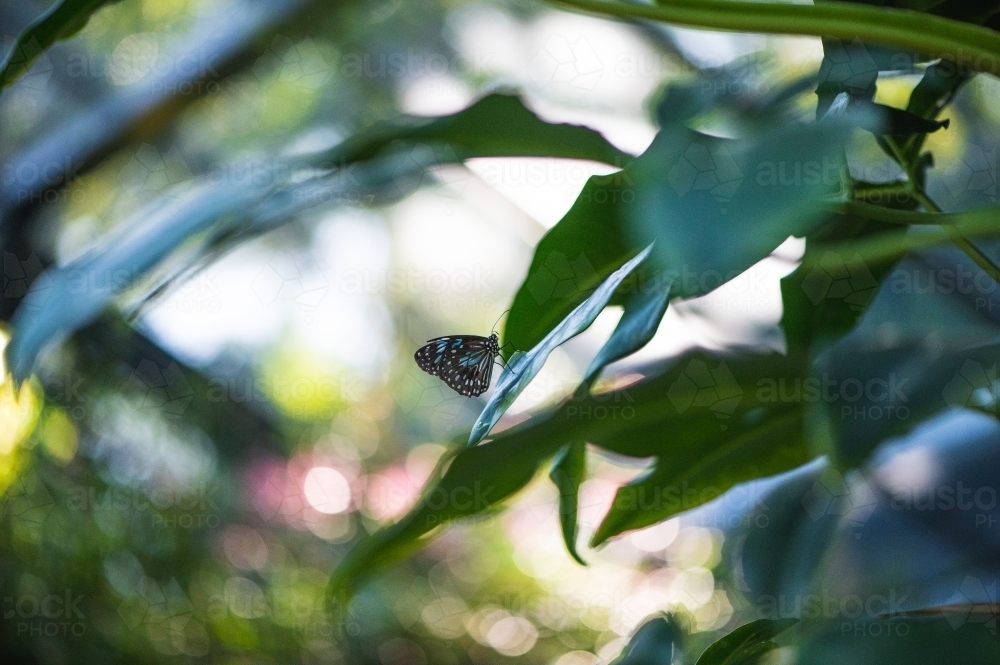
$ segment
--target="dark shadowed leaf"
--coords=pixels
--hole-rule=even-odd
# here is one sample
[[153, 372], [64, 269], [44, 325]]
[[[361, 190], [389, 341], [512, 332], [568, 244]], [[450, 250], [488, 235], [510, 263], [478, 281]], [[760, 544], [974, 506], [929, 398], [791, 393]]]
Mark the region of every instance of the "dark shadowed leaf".
[[831, 342], [851, 329], [875, 295], [876, 290], [893, 262], [886, 260], [878, 261], [864, 260], [849, 242], [889, 233], [905, 233], [905, 227], [872, 221], [853, 215], [833, 216], [827, 227], [809, 237], [800, 267], [781, 280], [783, 311], [781, 323], [790, 352], [815, 350], [815, 346]]
[[520, 156], [525, 157], [555, 157], [592, 160], [620, 167], [634, 157], [614, 147], [596, 131], [579, 125], [546, 122], [526, 107], [518, 95], [507, 93], [493, 93], [480, 99], [467, 108], [452, 115], [437, 117], [404, 116], [363, 131], [330, 150], [311, 157], [312, 162], [334, 167], [375, 158], [399, 150], [404, 150], [416, 144], [439, 144], [448, 147], [455, 161], [478, 157]]
[[744, 527], [726, 542], [723, 558], [738, 575], [737, 583], [746, 595], [758, 618], [787, 618], [787, 612], [797, 609], [792, 602], [790, 610], [777, 604], [774, 599], [800, 597], [809, 590], [812, 579], [833, 536], [848, 495], [842, 480], [830, 476], [826, 460], [817, 460], [775, 479], [775, 484], [765, 492], [743, 521]]
[[651, 619], [641, 626], [632, 637], [620, 657], [613, 661], [613, 665], [677, 665], [683, 662], [682, 640], [683, 631], [673, 618], [668, 615]]
[[570, 555], [582, 565], [587, 565], [577, 551], [576, 542], [578, 530], [578, 504], [579, 488], [585, 477], [586, 471], [586, 445], [580, 441], [565, 445], [555, 456], [550, 474], [550, 478], [559, 490], [559, 508], [560, 522], [565, 544]]
[[[923, 118], [934, 119], [954, 97], [962, 87], [971, 77], [969, 73], [951, 63], [939, 62], [927, 67], [923, 77], [911, 93], [906, 110], [910, 114]], [[923, 132], [905, 138], [889, 136], [882, 145], [889, 148], [888, 153], [901, 159], [904, 164], [919, 168], [918, 177], [923, 178], [923, 168], [927, 164], [921, 164], [920, 157], [926, 136]]]
[[797, 619], [759, 619], [734, 630], [708, 647], [698, 660], [696, 665], [755, 665], [759, 657], [778, 646], [771, 639], [798, 623]]
[[70, 37], [84, 27], [92, 14], [104, 5], [120, 0], [58, 0], [50, 8], [31, 23], [17, 38], [10, 52], [6, 54], [0, 64], [0, 90], [9, 85], [30, 68], [33, 61], [46, 49], [57, 41]]
[[834, 345], [820, 359], [816, 374], [826, 383], [822, 414], [833, 438], [828, 442], [834, 461], [842, 467], [853, 467], [864, 461], [874, 448], [890, 436], [905, 433], [942, 409], [954, 406], [994, 409], [996, 401], [994, 370], [1000, 350], [1000, 299], [994, 282], [962, 252], [951, 247], [922, 252], [903, 259], [887, 276], [856, 327]]

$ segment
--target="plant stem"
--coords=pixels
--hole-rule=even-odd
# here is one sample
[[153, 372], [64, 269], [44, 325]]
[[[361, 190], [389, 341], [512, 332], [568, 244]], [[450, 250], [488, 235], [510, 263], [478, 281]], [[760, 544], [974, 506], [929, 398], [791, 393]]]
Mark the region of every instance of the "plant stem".
[[931, 225], [950, 226], [960, 224], [964, 218], [963, 213], [933, 213], [894, 209], [858, 201], [836, 201], [828, 203], [828, 209], [832, 212], [840, 214], [850, 214], [872, 220], [901, 225]]
[[916, 11], [835, 1], [812, 5], [726, 0], [659, 0], [657, 5], [636, 4], [610, 0], [548, 0], [552, 5], [623, 18], [641, 18], [692, 27], [727, 31], [820, 36], [884, 44], [947, 60], [966, 70], [1000, 75], [1000, 34], [988, 28]]
[[[953, 226], [946, 226], [945, 231], [951, 241], [965, 253], [983, 270], [992, 277], [995, 282], [1000, 283], [1000, 268], [992, 260], [976, 247], [972, 243], [959, 229]], [[941, 213], [941, 208], [922, 191], [914, 186], [912, 194], [923, 207], [931, 213]]]

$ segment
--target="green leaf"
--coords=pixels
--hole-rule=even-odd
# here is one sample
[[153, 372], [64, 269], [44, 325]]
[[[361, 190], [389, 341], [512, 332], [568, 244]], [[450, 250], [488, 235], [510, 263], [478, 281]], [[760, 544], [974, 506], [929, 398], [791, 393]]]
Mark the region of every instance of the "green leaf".
[[505, 330], [505, 340], [522, 349], [536, 344], [627, 257], [654, 240], [655, 267], [665, 281], [673, 278], [673, 296], [692, 297], [707, 293], [763, 259], [791, 235], [806, 236], [824, 221], [820, 200], [840, 185], [839, 148], [851, 129], [846, 119], [814, 125], [792, 125], [740, 140], [723, 139], [676, 127], [662, 128], [646, 152], [618, 173], [590, 180], [571, 210], [539, 243], [527, 275], [514, 300]]
[[[633, 247], [624, 224], [624, 205], [634, 197], [629, 171], [634, 161], [623, 162], [623, 170], [614, 174], [590, 178], [569, 211], [539, 242], [524, 282], [516, 294], [505, 326], [504, 337], [515, 348], [530, 348], [543, 338], [551, 328], [583, 300], [639, 247]], [[700, 76], [693, 80], [669, 85], [656, 107], [657, 120], [662, 128], [682, 126], [693, 117], [709, 108], [721, 93], [719, 83]]]
[[351, 593], [367, 576], [403, 558], [422, 545], [425, 536], [454, 521], [487, 511], [525, 487], [535, 476], [541, 463], [560, 448], [562, 440], [552, 437], [535, 438], [531, 429], [528, 434], [517, 432], [504, 433], [492, 441], [478, 446], [460, 448], [445, 457], [439, 465], [436, 474], [428, 482], [423, 494], [414, 507], [396, 523], [379, 530], [356, 545], [340, 562], [332, 575], [328, 588], [329, 595], [334, 598]]
[[[788, 407], [782, 412], [745, 412], [720, 432], [720, 425], [705, 419], [696, 425], [664, 418], [661, 426], [670, 427], [653, 466], [647, 473], [618, 489], [611, 508], [592, 538], [591, 545], [595, 547], [624, 532], [649, 526], [714, 499], [738, 483], [782, 472], [806, 462], [810, 456], [803, 434], [803, 419], [798, 407]], [[695, 361], [688, 367], [703, 378], [702, 382], [717, 381], [716, 385], [698, 389], [690, 396], [695, 402], [704, 390], [720, 390], [719, 384], [732, 378], [724, 361], [713, 371]], [[738, 399], [756, 402], [739, 388]], [[594, 444], [609, 447], [609, 442], [597, 440]], [[673, 396], [686, 400], [676, 388]], [[728, 400], [723, 399], [714, 405], [725, 405]]]
[[540, 370], [553, 350], [590, 326], [607, 304], [620, 284], [650, 254], [652, 247], [647, 247], [607, 278], [593, 294], [577, 307], [528, 352], [512, 357], [498, 379], [493, 393], [471, 430], [468, 445], [473, 446], [483, 440], [502, 415]]
[[346, 140], [329, 151], [309, 157], [313, 163], [330, 165], [334, 167], [379, 157], [420, 144], [447, 146], [447, 152], [442, 152], [442, 162], [456, 162], [475, 157], [553, 157], [590, 160], [621, 166], [631, 160], [633, 156], [614, 147], [599, 133], [589, 128], [572, 124], [546, 122], [528, 109], [517, 95], [509, 93], [492, 93], [478, 100], [467, 108], [454, 114], [438, 117], [403, 116], [392, 121], [380, 123]]
[[813, 125], [784, 125], [746, 139], [728, 140], [685, 131], [662, 131], [629, 171], [634, 184], [635, 200], [624, 209], [633, 241], [656, 240], [653, 256], [658, 269], [676, 277], [673, 288], [674, 296], [691, 297], [705, 294], [754, 265], [792, 235], [807, 236], [827, 219], [821, 210], [823, 197], [837, 190], [840, 184], [840, 148], [851, 130], [846, 119], [840, 118]]
[[559, 510], [562, 532], [567, 549], [573, 558], [582, 565], [587, 565], [577, 552], [576, 541], [578, 530], [578, 500], [579, 488], [585, 477], [586, 471], [586, 445], [582, 442], [568, 443], [556, 454], [550, 474], [550, 478], [559, 490]]
[[958, 90], [970, 77], [959, 68], [949, 63], [942, 62], [933, 64], [927, 67], [921, 80], [914, 88], [910, 96], [906, 110], [921, 117], [932, 118], [953, 99]]
[[590, 177], [570, 211], [539, 241], [525, 280], [515, 296], [504, 328], [504, 340], [517, 349], [529, 349], [539, 343], [558, 322], [562, 320], [633, 254], [641, 248], [633, 247], [627, 240], [621, 217], [621, 199], [629, 190], [623, 186], [627, 182], [627, 169], [624, 173]]
[[29, 69], [33, 61], [46, 49], [58, 40], [69, 38], [83, 28], [91, 15], [104, 5], [117, 0], [59, 0], [31, 23], [17, 38], [11, 50], [0, 62], [0, 90], [9, 85]]
[[694, 81], [675, 83], [668, 86], [656, 107], [656, 116], [658, 124], [661, 128], [683, 125], [699, 114], [709, 109], [718, 98], [729, 86], [732, 80], [714, 81], [704, 76], [697, 76]]
[[[916, 134], [925, 134], [948, 128], [951, 120], [946, 119], [942, 121], [930, 120], [910, 112], [885, 105], [871, 102], [863, 101], [854, 105], [855, 109], [864, 112], [858, 115], [858, 126], [874, 134], [885, 135], [901, 138]], [[854, 117], [854, 113], [849, 113], [849, 117]]]
[[[962, 86], [971, 78], [971, 74], [951, 63], [939, 62], [928, 66], [921, 80], [911, 93], [907, 106], [907, 112], [920, 117], [933, 119], [949, 104]], [[897, 156], [902, 160], [904, 167], [916, 170], [921, 166], [920, 155], [927, 135], [921, 133], [904, 139], [888, 136], [885, 145], [890, 156]], [[914, 174], [922, 181], [918, 183], [922, 186], [923, 167]]]
[[672, 665], [683, 662], [683, 631], [672, 616], [666, 615], [649, 620], [640, 627], [632, 637], [620, 656], [612, 662], [612, 665]]
[[852, 247], [851, 241], [875, 237], [881, 234], [905, 234], [905, 226], [870, 221], [855, 215], [848, 214], [833, 218], [830, 224], [807, 239], [805, 253], [799, 267], [781, 280], [783, 311], [781, 322], [789, 351], [805, 353], [817, 345], [830, 343], [849, 331], [855, 324], [874, 296], [878, 286], [894, 262], [893, 260], [867, 261]]
[[[331, 593], [348, 592], [372, 572], [413, 552], [428, 535], [451, 522], [493, 509], [532, 481], [541, 464], [567, 444], [587, 442], [615, 453], [638, 458], [657, 456], [679, 469], [696, 467], [702, 459], [710, 459], [700, 474], [692, 474], [679, 496], [672, 492], [661, 494], [657, 501], [677, 512], [705, 503], [741, 480], [794, 468], [810, 457], [799, 435], [762, 441], [759, 448], [732, 446], [720, 458], [716, 453], [719, 446], [726, 447], [729, 433], [744, 432], [772, 419], [787, 419], [802, 404], [783, 404], [776, 390], [780, 380], [791, 382], [805, 373], [801, 359], [776, 355], [720, 358], [702, 353], [691, 353], [677, 360], [670, 370], [618, 391], [569, 399], [556, 409], [497, 435], [482, 445], [461, 448], [440, 465], [441, 474], [429, 482], [422, 498], [403, 519], [361, 541], [340, 563], [331, 580]], [[734, 398], [731, 385], [699, 385], [692, 383], [691, 376], [703, 384], [701, 366], [721, 377], [727, 371], [743, 379], [742, 394]]]
[[603, 368], [610, 363], [627, 356], [642, 348], [652, 339], [667, 309], [671, 284], [664, 285], [655, 279], [650, 283], [637, 285], [637, 290], [631, 294], [626, 302], [622, 316], [611, 336], [595, 357], [586, 371], [581, 384], [581, 390], [588, 390]]
[[913, 58], [904, 52], [878, 47], [863, 43], [859, 40], [848, 42], [833, 38], [823, 38], [824, 57], [820, 67], [816, 92], [818, 99], [816, 118], [825, 116], [835, 98], [842, 93], [847, 93], [852, 101], [861, 99], [871, 101], [876, 91], [876, 83], [880, 70], [912, 68]]
[[760, 656], [778, 646], [771, 639], [798, 623], [798, 619], [759, 619], [734, 630], [708, 647], [698, 660], [696, 665], [754, 665]]

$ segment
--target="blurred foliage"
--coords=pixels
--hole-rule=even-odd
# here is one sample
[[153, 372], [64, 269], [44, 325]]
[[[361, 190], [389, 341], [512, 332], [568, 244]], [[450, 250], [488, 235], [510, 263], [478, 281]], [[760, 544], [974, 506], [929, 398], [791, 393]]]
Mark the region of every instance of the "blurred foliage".
[[[815, 7], [754, 3], [754, 30], [793, 33], [781, 16], [802, 16], [804, 33], [824, 35], [814, 68], [795, 60], [799, 42], [766, 42], [767, 55], [723, 56], [720, 68], [654, 20], [674, 11], [689, 26], [738, 27], [741, 3], [562, 3], [629, 22], [568, 18], [537, 3], [457, 3], [136, 0], [63, 2], [23, 2], [0, 7], [6, 37], [0, 69], [0, 242], [3, 253], [4, 384], [0, 384], [0, 648], [7, 662], [439, 663], [650, 664], [999, 662], [998, 603], [998, 285], [996, 125], [996, 2], [821, 3]], [[736, 344], [703, 343], [652, 363], [616, 366], [725, 292], [780, 261], [790, 263], [780, 284], [781, 320], [766, 322], [783, 344], [757, 329]], [[423, 339], [446, 332], [482, 332], [504, 314], [505, 368], [484, 400], [465, 400], [415, 369], [411, 354]], [[489, 174], [529, 158], [546, 199], [573, 190], [548, 232], [504, 195], [515, 176]], [[619, 306], [622, 315], [585, 359], [576, 344]], [[585, 24], [617, 49], [609, 65], [575, 29]], [[230, 310], [235, 286], [247, 287], [262, 309]], [[869, 24], [850, 40], [858, 15], [884, 18], [883, 39]], [[223, 311], [221, 343], [198, 317]], [[472, 228], [486, 218], [501, 230], [490, 237]], [[603, 97], [593, 92], [609, 71], [617, 77]], [[442, 263], [421, 273], [405, 256]], [[951, 47], [970, 38], [973, 63]], [[700, 323], [724, 329], [726, 317], [703, 315]], [[317, 264], [336, 267], [336, 287]]]

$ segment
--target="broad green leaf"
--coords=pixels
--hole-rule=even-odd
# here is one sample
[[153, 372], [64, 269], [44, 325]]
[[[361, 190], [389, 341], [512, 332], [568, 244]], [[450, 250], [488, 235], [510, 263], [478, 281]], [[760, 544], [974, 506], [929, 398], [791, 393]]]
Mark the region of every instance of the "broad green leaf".
[[671, 284], [661, 284], [654, 278], [653, 283], [639, 284], [626, 302], [622, 316], [611, 336], [597, 354], [585, 373], [581, 385], [581, 390], [588, 390], [603, 368], [610, 363], [627, 356], [642, 348], [652, 339], [667, 309]]
[[447, 153], [442, 153], [441, 161], [456, 162], [475, 157], [553, 157], [591, 160], [622, 167], [633, 156], [614, 147], [596, 131], [582, 126], [544, 121], [526, 107], [519, 96], [509, 93], [492, 93], [480, 99], [465, 109], [454, 114], [438, 117], [406, 116], [376, 125], [346, 140], [329, 151], [310, 157], [311, 162], [335, 167], [371, 159], [420, 144], [447, 146]]
[[697, 661], [697, 665], [755, 665], [760, 656], [778, 646], [771, 639], [798, 623], [797, 619], [760, 619], [739, 627], [710, 645]]
[[[622, 170], [612, 175], [590, 177], [571, 209], [539, 242], [524, 282], [515, 296], [504, 330], [504, 339], [517, 348], [531, 348], [561, 319], [588, 296], [593, 289], [627, 259], [639, 247], [632, 248], [624, 225], [623, 206], [635, 196], [628, 172], [633, 160], [622, 162]], [[667, 88], [656, 108], [657, 120], [662, 128], [682, 126], [696, 115], [707, 110], [728, 86], [698, 76], [694, 81], [672, 84]]]
[[9, 85], [30, 68], [33, 61], [46, 49], [57, 41], [70, 37], [83, 28], [92, 14], [104, 5], [119, 0], [58, 0], [50, 8], [31, 23], [17, 38], [10, 52], [6, 54], [0, 64], [0, 90]]
[[652, 248], [647, 247], [613, 273], [582, 303], [557, 325], [531, 350], [510, 360], [498, 380], [493, 393], [473, 427], [469, 439], [469, 446], [475, 445], [484, 439], [502, 415], [540, 370], [553, 350], [590, 326], [604, 308], [623, 280], [649, 255]]
[[[732, 421], [724, 430], [716, 423], [702, 422], [698, 428], [671, 422], [667, 440], [675, 445], [663, 445], [652, 468], [645, 474], [618, 489], [611, 507], [592, 538], [591, 545], [595, 547], [624, 532], [649, 526], [714, 499], [736, 484], [788, 470], [808, 460], [809, 454], [803, 434], [803, 422], [799, 407], [786, 407], [784, 411], [775, 411], [771, 410], [743, 412], [739, 417], [729, 416]], [[718, 393], [730, 386], [737, 398], [750, 404], [757, 402], [752, 395], [744, 395], [738, 384], [724, 385], [734, 378], [723, 363], [715, 371], [696, 364], [692, 384], [699, 386], [686, 396], [681, 390], [674, 390], [678, 401], [691, 399], [696, 403], [703, 390]], [[734, 397], [715, 402], [726, 410]], [[746, 406], [736, 405], [742, 411]]]
[[550, 478], [559, 490], [559, 513], [562, 532], [567, 549], [573, 558], [582, 565], [587, 565], [577, 551], [576, 542], [578, 530], [578, 502], [579, 488], [585, 477], [586, 471], [586, 445], [582, 442], [567, 443], [556, 455], [550, 473]]
[[612, 662], [612, 665], [678, 665], [683, 662], [683, 631], [672, 616], [666, 615], [649, 620], [640, 627], [632, 637], [620, 656]]
[[524, 282], [515, 296], [504, 328], [504, 340], [517, 349], [531, 349], [560, 321], [582, 302], [639, 248], [634, 248], [627, 241], [621, 217], [621, 198], [630, 194], [627, 167], [623, 172], [590, 178], [570, 210], [539, 242]]
[[802, 237], [816, 230], [827, 219], [820, 206], [823, 198], [840, 188], [840, 147], [851, 131], [846, 119], [839, 118], [812, 125], [789, 125], [777, 127], [748, 139], [728, 140], [685, 131], [660, 131], [650, 147], [629, 171], [635, 190], [634, 202], [624, 209], [632, 240], [656, 240], [653, 255], [657, 268], [674, 277], [673, 296], [690, 297], [703, 295], [751, 267], [792, 235]]
[[820, 124], [780, 127], [740, 140], [718, 138], [675, 126], [661, 129], [647, 151], [617, 174], [591, 179], [570, 211], [539, 243], [527, 275], [514, 300], [505, 329], [505, 339], [518, 348], [531, 348], [593, 290], [623, 259], [655, 240], [655, 267], [665, 279], [673, 277], [673, 296], [690, 297], [703, 295], [741, 273], [766, 256], [791, 235], [806, 236], [826, 219], [820, 210], [822, 198], [839, 188], [840, 180], [839, 148], [850, 131], [849, 122], [842, 118]]

